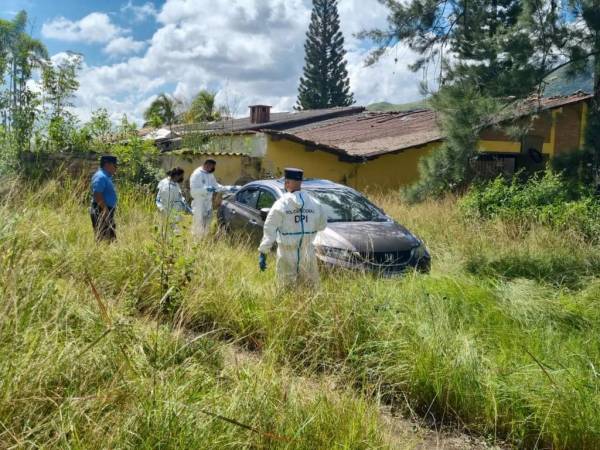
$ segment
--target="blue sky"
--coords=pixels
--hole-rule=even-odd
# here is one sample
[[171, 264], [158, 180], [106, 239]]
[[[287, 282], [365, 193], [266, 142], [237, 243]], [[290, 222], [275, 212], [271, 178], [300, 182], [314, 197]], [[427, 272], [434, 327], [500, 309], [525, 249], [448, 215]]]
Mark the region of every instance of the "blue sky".
[[[22, 8], [28, 12], [33, 35], [42, 39], [55, 59], [68, 50], [82, 53], [85, 59], [75, 110], [81, 120], [86, 120], [95, 108], [106, 107], [116, 121], [123, 113], [141, 123], [143, 110], [161, 92], [172, 94], [186, 104], [200, 89], [207, 88], [218, 92], [217, 100], [237, 115], [244, 115], [250, 103], [269, 103], [277, 110], [290, 110], [295, 103], [298, 81], [302, 69], [304, 54], [303, 46], [310, 15], [311, 0], [0, 0], [0, 17], [9, 18]], [[364, 68], [368, 45], [354, 38], [353, 34], [363, 29], [386, 26], [387, 11], [375, 0], [340, 0], [339, 5], [342, 26], [346, 39], [347, 56], [352, 88], [359, 105], [377, 101], [406, 102], [420, 98], [419, 89], [421, 75], [412, 73], [405, 67], [415, 59], [408, 49], [400, 47], [374, 67]]]
[[[61, 39], [43, 36], [42, 31], [43, 25], [62, 17], [74, 21], [98, 12], [106, 14], [110, 19], [111, 23], [127, 31], [127, 36], [131, 36], [135, 41], [146, 41], [150, 39], [156, 30], [156, 22], [150, 14], [142, 19], [136, 11], [136, 7], [140, 8], [149, 4], [157, 12], [165, 1], [148, 1], [136, 3], [125, 0], [106, 0], [102, 1], [72, 0], [3, 0], [0, 15], [5, 18], [9, 18], [18, 11], [23, 9], [28, 12], [30, 23], [30, 28], [35, 36], [43, 40], [51, 54], [55, 54], [69, 50], [84, 54], [89, 64], [99, 65], [107, 62], [107, 56], [97, 44], [82, 40], [65, 42]], [[114, 57], [109, 59], [114, 62]]]

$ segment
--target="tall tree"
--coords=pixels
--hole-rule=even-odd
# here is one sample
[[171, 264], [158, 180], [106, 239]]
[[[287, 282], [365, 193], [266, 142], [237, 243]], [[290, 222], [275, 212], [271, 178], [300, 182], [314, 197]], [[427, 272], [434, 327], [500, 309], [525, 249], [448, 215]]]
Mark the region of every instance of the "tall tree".
[[205, 90], [201, 90], [193, 100], [188, 110], [185, 114], [185, 120], [189, 123], [196, 123], [219, 120], [221, 117], [221, 111], [216, 105], [216, 93]]
[[354, 101], [353, 95], [350, 91], [350, 85], [345, 57], [344, 38], [340, 28], [340, 22], [337, 4], [337, 0], [313, 0], [313, 6], [309, 28], [305, 45], [305, 63], [303, 75], [300, 79], [299, 93], [297, 105], [297, 109], [313, 109], [352, 105]]
[[562, 34], [559, 24], [559, 14], [555, 0], [460, 0], [449, 2], [433, 0], [378, 0], [390, 9], [388, 30], [373, 30], [360, 33], [360, 37], [373, 39], [379, 45], [366, 62], [373, 63], [391, 46], [401, 43], [406, 44], [417, 53], [418, 59], [409, 67], [415, 71], [427, 68], [429, 80], [434, 79], [438, 87], [458, 81], [474, 83], [486, 95], [501, 97], [506, 95], [527, 96], [543, 79], [548, 71], [557, 64], [559, 57], [552, 49], [558, 36]]
[[72, 100], [79, 87], [78, 74], [82, 64], [82, 56], [75, 53], [69, 53], [67, 57], [56, 63], [47, 63], [42, 72], [42, 84], [47, 111], [48, 143], [52, 150], [62, 150], [72, 146], [71, 138], [77, 125], [77, 120], [74, 114], [69, 111], [73, 104]]
[[170, 126], [176, 123], [176, 105], [177, 101], [166, 94], [162, 93], [151, 103], [144, 113], [144, 118], [147, 124], [154, 127], [158, 127], [164, 125]]
[[0, 102], [5, 127], [12, 132], [19, 149], [28, 147], [32, 132], [35, 115], [35, 110], [38, 105], [37, 95], [30, 88], [28, 82], [31, 78], [34, 69], [43, 67], [48, 59], [48, 53], [42, 42], [31, 37], [26, 31], [28, 17], [26, 11], [20, 11], [12, 21], [0, 21], [0, 74], [6, 88], [1, 97]]
[[522, 99], [540, 88], [546, 75], [559, 63], [561, 56], [556, 50], [558, 41], [566, 36], [558, 3], [554, 0], [458, 0], [449, 2], [434, 0], [379, 0], [390, 9], [389, 29], [363, 32], [361, 36], [373, 39], [379, 46], [368, 61], [373, 63], [391, 46], [401, 43], [406, 44], [420, 56], [411, 67], [414, 71], [425, 68], [429, 79], [434, 78], [439, 90], [434, 93], [432, 104], [439, 114], [442, 128], [449, 137], [440, 151], [433, 153], [421, 168], [421, 179], [412, 191], [416, 199], [429, 195], [440, 195], [452, 190], [459, 190], [471, 181], [473, 174], [469, 163], [476, 154], [479, 131], [489, 124], [489, 118], [507, 110], [508, 97]]

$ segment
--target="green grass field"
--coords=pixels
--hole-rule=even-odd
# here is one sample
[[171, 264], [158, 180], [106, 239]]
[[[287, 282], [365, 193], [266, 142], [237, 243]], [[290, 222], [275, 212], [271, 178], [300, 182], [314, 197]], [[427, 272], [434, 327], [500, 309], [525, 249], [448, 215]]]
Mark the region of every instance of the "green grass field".
[[[600, 247], [568, 229], [559, 232], [534, 224], [463, 219], [453, 199], [409, 207], [394, 195], [371, 195], [386, 211], [425, 240], [434, 256], [433, 273], [386, 280], [344, 272], [324, 273], [322, 291], [280, 293], [273, 284], [273, 266], [264, 274], [257, 271], [255, 249], [242, 239], [218, 235], [203, 243], [163, 234], [153, 209], [153, 194], [122, 189], [118, 222], [119, 241], [115, 245], [95, 247], [86, 210], [86, 184], [66, 180], [32, 188], [8, 184], [0, 201], [0, 407], [0, 447], [87, 448], [384, 448], [392, 445], [378, 413], [382, 403], [435, 424], [444, 423], [494, 442], [497, 438], [520, 448], [599, 449], [600, 443]], [[230, 356], [236, 347], [257, 356], [240, 361]]]

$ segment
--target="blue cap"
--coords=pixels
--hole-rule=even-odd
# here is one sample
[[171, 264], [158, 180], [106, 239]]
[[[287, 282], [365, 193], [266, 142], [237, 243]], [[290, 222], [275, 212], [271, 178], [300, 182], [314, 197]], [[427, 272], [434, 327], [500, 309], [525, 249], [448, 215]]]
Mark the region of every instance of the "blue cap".
[[302, 169], [292, 168], [287, 168], [285, 169], [284, 170], [284, 178], [287, 179], [291, 180], [302, 181], [304, 172]]

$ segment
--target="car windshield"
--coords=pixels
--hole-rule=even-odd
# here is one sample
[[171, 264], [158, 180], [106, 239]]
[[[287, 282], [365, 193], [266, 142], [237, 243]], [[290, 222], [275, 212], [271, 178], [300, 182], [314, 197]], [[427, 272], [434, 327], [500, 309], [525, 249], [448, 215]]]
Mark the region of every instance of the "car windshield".
[[348, 189], [311, 189], [310, 192], [323, 206], [326, 212], [328, 218], [328, 222], [359, 222], [370, 221], [383, 222], [388, 220], [383, 213], [364, 197]]

